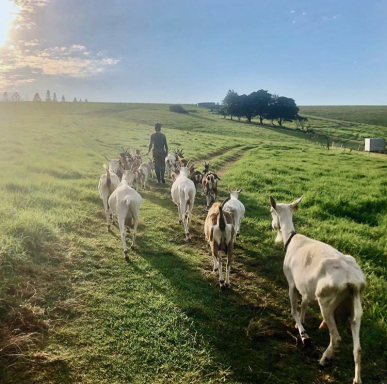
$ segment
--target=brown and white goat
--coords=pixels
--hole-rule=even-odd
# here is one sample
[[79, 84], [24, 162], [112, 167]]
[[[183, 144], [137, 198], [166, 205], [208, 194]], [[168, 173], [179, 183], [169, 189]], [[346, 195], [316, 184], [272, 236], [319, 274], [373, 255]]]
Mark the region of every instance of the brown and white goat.
[[[230, 271], [232, 259], [234, 236], [234, 227], [231, 215], [223, 210], [224, 205], [229, 199], [229, 198], [221, 203], [219, 202], [214, 203], [209, 210], [205, 221], [204, 230], [205, 237], [210, 246], [214, 264], [213, 269], [213, 273], [218, 271], [220, 286], [223, 289], [229, 287], [230, 283]], [[223, 277], [222, 266], [222, 258], [220, 252], [224, 252], [227, 257], [226, 270], [225, 280]]]
[[220, 180], [220, 179], [217, 174], [216, 174], [212, 172], [208, 172], [207, 174], [203, 176], [202, 181], [203, 188], [203, 192], [206, 197], [206, 208], [209, 209], [211, 202], [215, 201], [217, 198], [217, 180], [221, 181]]
[[[352, 383], [361, 384], [361, 365], [360, 328], [362, 313], [362, 297], [365, 286], [365, 277], [356, 261], [352, 256], [343, 254], [329, 245], [296, 233], [293, 225], [292, 214], [297, 208], [302, 197], [290, 204], [277, 204], [270, 195], [270, 200], [273, 229], [277, 230], [276, 242], [283, 241], [286, 253], [284, 259], [283, 270], [289, 285], [289, 293], [291, 308], [291, 313], [295, 321], [303, 343], [310, 343], [309, 337], [306, 333], [303, 324], [308, 303], [318, 302], [323, 318], [323, 322], [320, 327], [327, 325], [330, 335], [330, 343], [320, 361], [320, 365], [324, 366], [338, 348], [341, 340], [336, 324], [335, 315], [349, 304], [350, 309], [348, 318], [350, 322], [353, 340], [353, 352], [355, 364], [355, 377]], [[297, 291], [302, 295], [301, 315], [297, 309]]]

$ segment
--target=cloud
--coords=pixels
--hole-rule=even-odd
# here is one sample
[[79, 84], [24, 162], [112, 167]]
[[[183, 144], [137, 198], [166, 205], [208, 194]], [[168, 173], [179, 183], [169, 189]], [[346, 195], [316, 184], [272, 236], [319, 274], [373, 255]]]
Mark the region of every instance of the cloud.
[[291, 14], [293, 14], [297, 11], [293, 10], [292, 9]]
[[322, 19], [324, 22], [328, 22], [331, 21], [336, 20], [338, 19], [340, 15], [338, 14], [331, 16], [323, 16]]
[[118, 63], [118, 60], [105, 56], [94, 54], [90, 51], [86, 51], [86, 47], [79, 45], [73, 45], [69, 47], [56, 47], [43, 49], [38, 45], [36, 41], [27, 42], [22, 42], [12, 48], [10, 45], [0, 50], [0, 82], [4, 88], [13, 87], [32, 82], [36, 80], [36, 74], [42, 76], [80, 78], [88, 78], [104, 72]]
[[308, 14], [306, 12], [302, 12], [303, 17], [304, 16]]
[[30, 83], [45, 77], [89, 78], [105, 72], [117, 64], [118, 60], [110, 57], [106, 51], [100, 51], [95, 53], [87, 48], [85, 45], [77, 44], [62, 46], [47, 46], [47, 42], [33, 37], [29, 40], [25, 36], [33, 35], [33, 33], [24, 33], [23, 38], [20, 38], [20, 33], [27, 30], [35, 29], [36, 25], [36, 14], [39, 10], [48, 5], [51, 0], [13, 0], [16, 6], [17, 12], [13, 25], [13, 29], [17, 31], [11, 38], [7, 45], [0, 48], [0, 83], [4, 90], [10, 87], [14, 88], [24, 84]]

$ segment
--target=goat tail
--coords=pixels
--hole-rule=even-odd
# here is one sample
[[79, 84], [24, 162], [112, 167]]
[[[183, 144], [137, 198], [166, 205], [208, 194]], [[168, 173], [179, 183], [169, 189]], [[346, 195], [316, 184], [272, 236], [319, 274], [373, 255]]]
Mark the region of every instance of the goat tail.
[[230, 201], [230, 197], [229, 197], [225, 199], [219, 207], [218, 225], [221, 231], [224, 232], [226, 227], [226, 223], [225, 218], [223, 214], [223, 208], [225, 204], [229, 199]]
[[128, 195], [124, 197], [124, 202], [129, 208], [131, 201], [131, 197]]
[[106, 184], [109, 189], [110, 192], [111, 182], [111, 178], [108, 166], [105, 164], [103, 164], [103, 167], [106, 171]]

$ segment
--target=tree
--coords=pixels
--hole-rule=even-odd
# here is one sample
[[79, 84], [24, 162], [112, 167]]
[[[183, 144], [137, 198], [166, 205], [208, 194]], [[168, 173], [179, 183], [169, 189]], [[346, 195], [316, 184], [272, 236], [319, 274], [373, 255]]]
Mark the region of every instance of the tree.
[[57, 97], [55, 92], [54, 91], [53, 100], [51, 101], [56, 102], [57, 102]]
[[252, 119], [255, 115], [254, 101], [252, 96], [250, 95], [246, 95], [244, 94], [240, 96], [239, 103], [240, 108], [238, 114], [240, 114], [240, 117], [244, 117], [243, 116], [247, 118], [248, 122], [251, 122]]
[[64, 95], [62, 95], [61, 102], [65, 102], [66, 101]]
[[7, 92], [5, 92], [3, 93], [3, 97], [2, 101], [6, 102], [9, 101], [9, 97]]
[[275, 118], [278, 122], [279, 126], [282, 126], [283, 121], [291, 121], [296, 120], [299, 109], [295, 102], [292, 98], [273, 96], [267, 112], [265, 118], [273, 121]]
[[254, 116], [259, 116], [260, 121], [260, 125], [262, 125], [265, 114], [267, 113], [272, 96], [269, 92], [265, 90], [261, 90], [254, 92], [249, 95], [250, 96], [254, 105]]
[[80, 97], [79, 102], [82, 102], [82, 99]]
[[85, 102], [88, 102], [87, 98], [86, 100], [85, 98]]
[[40, 102], [42, 101], [40, 95], [37, 93], [35, 93], [33, 100], [35, 102]]
[[75, 96], [73, 102], [77, 102], [77, 100]]
[[22, 99], [19, 93], [18, 92], [14, 92], [12, 95], [11, 100], [15, 102], [22, 101]]
[[50, 91], [48, 90], [47, 89], [45, 101], [47, 102], [51, 102], [52, 101], [51, 98]]
[[230, 116], [232, 121], [233, 116], [236, 116], [237, 111], [238, 93], [237, 93], [233, 90], [229, 90], [222, 102], [222, 104], [226, 107], [227, 111]]
[[218, 113], [224, 117], [225, 119], [228, 114], [228, 111], [226, 106], [224, 105], [223, 105], [218, 109]]

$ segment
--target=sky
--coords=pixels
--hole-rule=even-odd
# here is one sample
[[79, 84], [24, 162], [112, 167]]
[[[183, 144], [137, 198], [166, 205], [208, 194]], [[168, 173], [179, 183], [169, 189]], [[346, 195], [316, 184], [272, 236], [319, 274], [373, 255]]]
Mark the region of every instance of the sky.
[[174, 0], [0, 0], [0, 92], [19, 92], [24, 99], [31, 100], [37, 91], [43, 99], [48, 89], [60, 99], [64, 95], [67, 101], [72, 101], [74, 97], [94, 101], [123, 102], [175, 103], [221, 102], [230, 88], [243, 95], [263, 88], [274, 94], [295, 98], [297, 105], [382, 105], [387, 103], [387, 0], [381, 0]]

